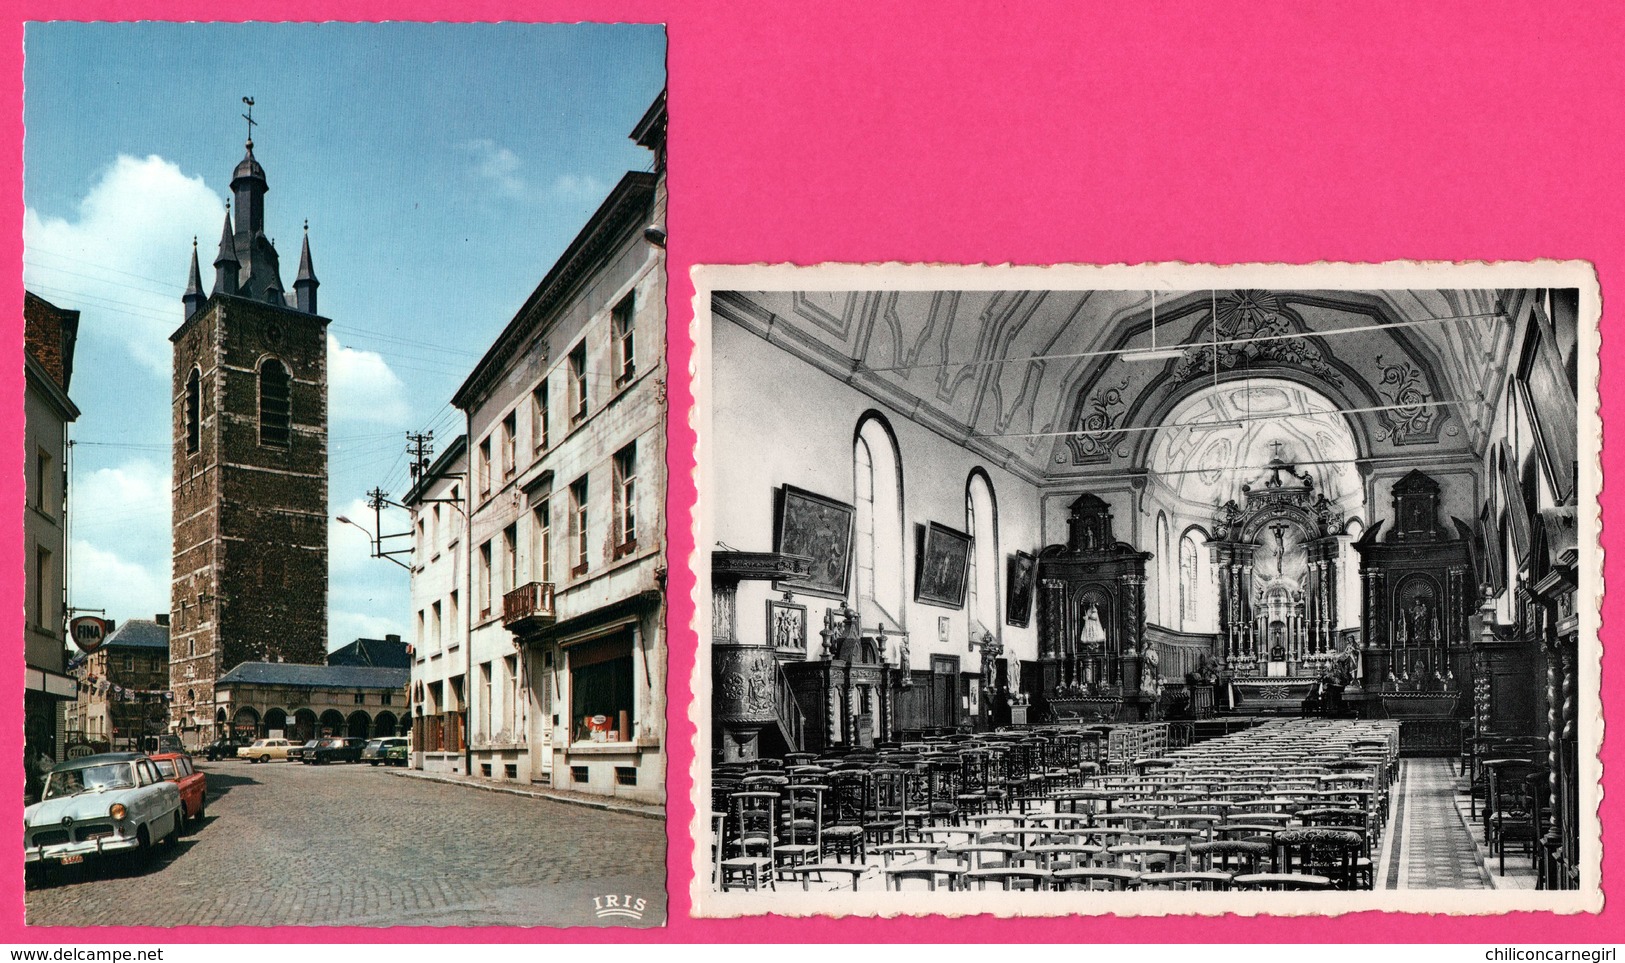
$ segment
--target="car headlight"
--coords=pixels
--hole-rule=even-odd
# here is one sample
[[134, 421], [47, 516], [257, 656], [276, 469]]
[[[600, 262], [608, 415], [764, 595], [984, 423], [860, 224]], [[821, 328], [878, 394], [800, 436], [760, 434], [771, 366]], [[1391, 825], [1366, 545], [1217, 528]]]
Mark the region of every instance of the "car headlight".
[[121, 803], [115, 803], [110, 807], [109, 814], [114, 820], [121, 820], [125, 818], [127, 814], [126, 807]]

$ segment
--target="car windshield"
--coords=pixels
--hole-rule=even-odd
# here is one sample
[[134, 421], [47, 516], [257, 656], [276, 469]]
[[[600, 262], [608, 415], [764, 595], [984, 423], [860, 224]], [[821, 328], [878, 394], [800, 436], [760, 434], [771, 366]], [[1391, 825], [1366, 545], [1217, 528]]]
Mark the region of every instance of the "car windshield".
[[161, 776], [167, 779], [176, 777], [176, 766], [174, 760], [153, 760], [153, 763]]
[[122, 788], [131, 788], [135, 785], [132, 768], [129, 763], [112, 763], [58, 771], [48, 774], [42, 798], [46, 799], [70, 796], [89, 791]]

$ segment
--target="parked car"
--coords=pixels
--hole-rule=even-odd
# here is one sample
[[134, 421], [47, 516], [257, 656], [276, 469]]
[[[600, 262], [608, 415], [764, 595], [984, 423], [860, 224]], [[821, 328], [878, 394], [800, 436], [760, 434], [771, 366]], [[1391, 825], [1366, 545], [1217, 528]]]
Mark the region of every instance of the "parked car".
[[319, 741], [313, 750], [308, 748], [303, 761], [315, 764], [324, 764], [330, 762], [358, 762], [367, 741], [359, 738], [349, 737], [330, 737]]
[[238, 749], [246, 744], [232, 736], [226, 736], [218, 739], [208, 745], [203, 752], [204, 757], [209, 761], [217, 761], [223, 759], [236, 758]]
[[141, 741], [141, 751], [149, 755], [161, 753], [180, 753], [186, 751], [178, 736], [171, 734], [144, 736]]
[[301, 744], [292, 746], [289, 750], [287, 757], [289, 761], [310, 762], [310, 756], [321, 741], [320, 739], [311, 739]]
[[404, 738], [386, 740], [383, 749], [383, 760], [385, 764], [404, 767], [408, 764], [409, 750], [408, 740]]
[[185, 818], [196, 820], [203, 818], [207, 800], [205, 774], [195, 768], [192, 757], [184, 753], [158, 753], [149, 757], [161, 777], [175, 783], [180, 793]]
[[237, 750], [237, 758], [245, 758], [252, 762], [268, 762], [274, 759], [286, 760], [292, 745], [289, 740], [280, 738], [258, 739], [250, 745], [242, 747]]
[[405, 737], [382, 737], [371, 740], [362, 751], [360, 760], [365, 761], [374, 766], [387, 762], [394, 762], [386, 755], [390, 749], [398, 748], [402, 751], [401, 762], [404, 766], [404, 754], [408, 741]]
[[40, 801], [24, 809], [25, 864], [70, 864], [114, 853], [146, 853], [158, 842], [178, 838], [184, 818], [179, 786], [161, 777], [153, 763], [145, 754], [124, 752], [92, 755], [59, 763], [47, 774]]

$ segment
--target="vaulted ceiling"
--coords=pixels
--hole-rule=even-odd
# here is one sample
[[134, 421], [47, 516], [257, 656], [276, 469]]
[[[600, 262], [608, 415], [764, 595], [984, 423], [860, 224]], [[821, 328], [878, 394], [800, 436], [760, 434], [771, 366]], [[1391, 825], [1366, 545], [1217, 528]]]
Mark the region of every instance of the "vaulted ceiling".
[[[723, 293], [718, 302], [760, 332], [899, 410], [1034, 481], [1145, 468], [1154, 444], [1168, 444], [1169, 432], [1145, 430], [1195, 416], [1179, 406], [1207, 386], [1264, 381], [1301, 408], [1317, 395], [1348, 414], [1359, 457], [1382, 459], [1422, 453], [1471, 453], [1483, 444], [1490, 407], [1505, 368], [1511, 333], [1496, 290], [1289, 291], [1161, 291], [1100, 290], [1092, 291], [884, 291]], [[1316, 403], [1296, 414], [1324, 416], [1325, 403]], [[1284, 387], [1291, 382], [1311, 390], [1294, 394]]]

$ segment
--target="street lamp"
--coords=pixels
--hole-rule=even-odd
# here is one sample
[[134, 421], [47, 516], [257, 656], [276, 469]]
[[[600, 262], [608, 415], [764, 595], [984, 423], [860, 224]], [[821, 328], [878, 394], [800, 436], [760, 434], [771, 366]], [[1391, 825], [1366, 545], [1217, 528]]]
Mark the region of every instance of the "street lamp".
[[356, 527], [368, 536], [373, 557], [385, 559], [410, 570], [410, 565], [393, 556], [397, 554], [409, 553], [411, 549], [404, 549], [385, 551], [381, 544], [383, 537], [405, 537], [405, 535], [397, 535], [385, 536], [379, 535], [345, 516], [336, 516], [336, 521]]

